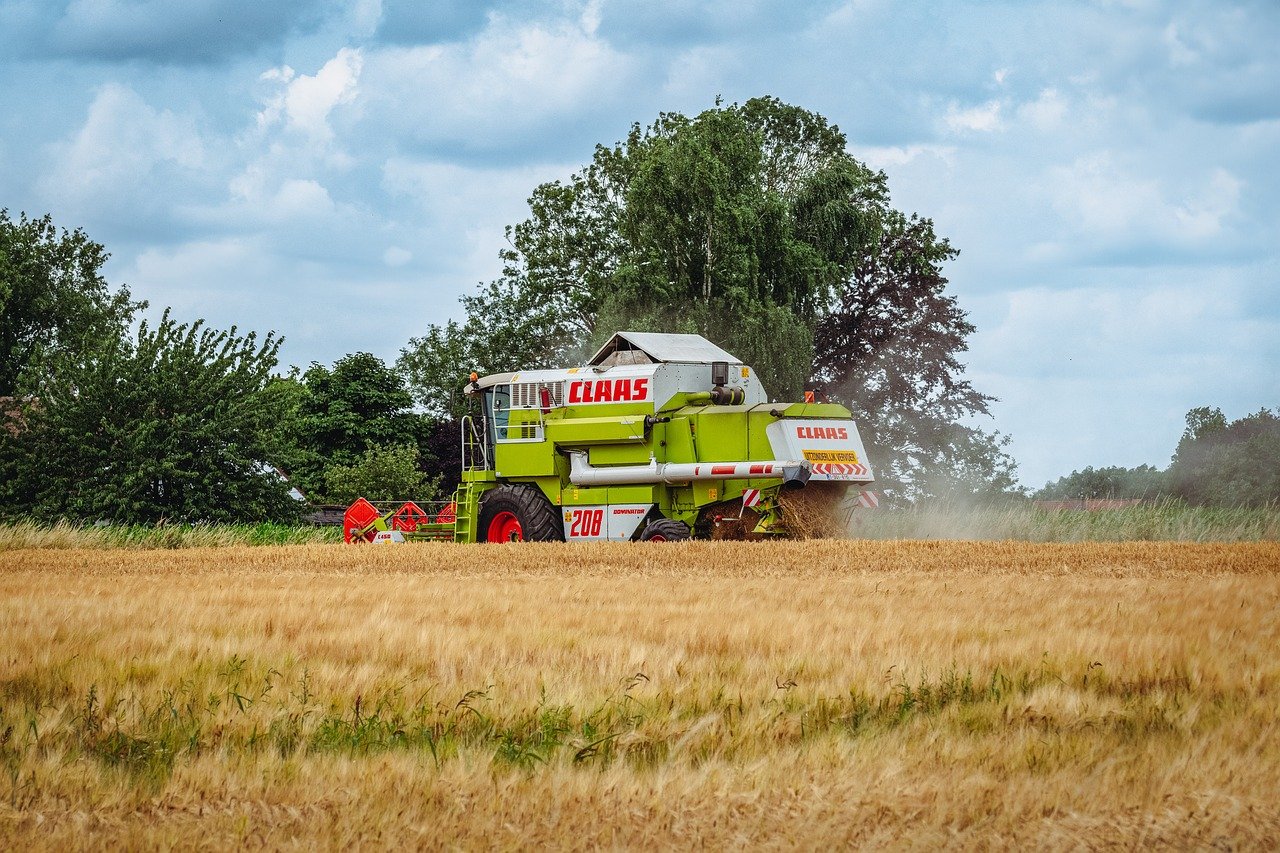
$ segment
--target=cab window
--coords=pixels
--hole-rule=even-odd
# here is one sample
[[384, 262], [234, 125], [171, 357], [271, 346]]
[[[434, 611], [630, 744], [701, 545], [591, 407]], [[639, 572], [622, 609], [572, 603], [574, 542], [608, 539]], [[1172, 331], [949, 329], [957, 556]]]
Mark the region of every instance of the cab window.
[[510, 414], [510, 388], [506, 385], [495, 386], [485, 395], [486, 409], [486, 415], [491, 425], [491, 435], [493, 440], [497, 441], [506, 440]]

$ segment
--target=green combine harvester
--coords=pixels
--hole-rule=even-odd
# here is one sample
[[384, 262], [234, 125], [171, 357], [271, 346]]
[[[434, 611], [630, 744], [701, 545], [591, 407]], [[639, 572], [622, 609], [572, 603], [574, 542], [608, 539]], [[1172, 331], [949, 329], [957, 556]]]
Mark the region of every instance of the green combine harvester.
[[669, 541], [688, 539], [784, 536], [810, 528], [782, 496], [785, 490], [804, 490], [806, 512], [841, 512], [874, 504], [874, 494], [865, 491], [874, 478], [850, 411], [830, 402], [772, 403], [751, 368], [699, 335], [618, 332], [583, 367], [473, 376], [465, 391], [480, 401], [479, 414], [462, 419], [462, 479], [450, 502], [413, 502], [380, 508], [362, 497], [344, 513], [344, 538], [349, 542], [396, 542], [422, 540], [468, 542], [620, 540]]

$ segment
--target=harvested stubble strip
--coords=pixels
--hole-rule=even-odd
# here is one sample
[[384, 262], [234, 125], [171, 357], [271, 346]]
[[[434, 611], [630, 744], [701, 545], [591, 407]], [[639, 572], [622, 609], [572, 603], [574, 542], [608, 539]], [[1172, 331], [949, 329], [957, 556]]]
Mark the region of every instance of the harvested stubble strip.
[[1064, 543], [933, 541], [810, 540], [796, 541], [664, 543], [660, 545], [621, 543], [523, 543], [508, 545], [458, 545], [433, 543], [383, 547], [331, 545], [213, 548], [141, 551], [78, 549], [59, 550], [21, 549], [6, 554], [0, 572], [174, 573], [179, 574], [285, 572], [332, 574], [409, 573], [481, 575], [533, 574], [570, 576], [661, 575], [752, 578], [849, 575], [879, 572], [911, 571], [974, 574], [1066, 574], [1109, 577], [1173, 573], [1218, 574], [1280, 574], [1280, 543], [1194, 543], [1172, 542]]

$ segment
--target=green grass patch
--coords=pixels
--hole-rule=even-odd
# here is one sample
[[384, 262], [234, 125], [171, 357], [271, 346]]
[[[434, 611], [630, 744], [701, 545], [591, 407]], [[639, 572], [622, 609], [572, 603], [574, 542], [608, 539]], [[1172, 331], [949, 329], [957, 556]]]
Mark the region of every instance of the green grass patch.
[[1134, 541], [1248, 542], [1280, 540], [1280, 505], [1260, 508], [1191, 507], [1177, 501], [1163, 501], [1145, 505], [1092, 511], [1074, 510], [1046, 510], [1029, 503], [997, 507], [932, 506], [904, 509], [855, 510], [849, 529], [853, 536], [867, 539], [1008, 540], [1039, 542]]
[[[901, 679], [876, 693], [853, 690], [838, 696], [803, 694], [791, 687], [763, 690], [752, 699], [722, 691], [688, 693], [678, 685], [633, 694], [631, 686], [587, 707], [543, 696], [533, 705], [510, 703], [491, 686], [442, 701], [429, 688], [414, 696], [399, 688], [341, 703], [315, 695], [308, 672], [291, 677], [235, 656], [176, 684], [130, 680], [89, 687], [85, 695], [68, 697], [58, 671], [0, 682], [0, 755], [15, 785], [25, 762], [39, 755], [58, 754], [68, 763], [84, 758], [144, 789], [163, 786], [179, 763], [206, 754], [230, 760], [254, 756], [280, 760], [325, 752], [356, 758], [391, 752], [410, 752], [438, 767], [465, 754], [504, 767], [528, 769], [550, 764], [609, 766], [620, 761], [638, 769], [715, 760], [754, 760], [780, 747], [802, 747], [819, 739], [856, 739], [929, 732], [960, 739], [1031, 732], [1038, 737], [1080, 737], [1127, 741], [1190, 735], [1194, 729], [1220, 725], [1232, 704], [1199, 692], [1188, 676], [1177, 673], [1149, 673], [1114, 679], [1095, 665], [1074, 671], [1052, 665], [1047, 658], [1025, 668], [978, 673], [959, 669]], [[1032, 711], [1033, 697], [1043, 690], [1068, 693], [1082, 705], [1107, 709], [1075, 712]], [[1194, 699], [1223, 710], [1187, 718], [1182, 710]], [[32, 680], [48, 683], [33, 691]]]
[[333, 543], [342, 541], [341, 528], [336, 526], [286, 525], [265, 522], [254, 524], [176, 524], [141, 525], [80, 526], [62, 522], [47, 524], [27, 521], [0, 525], [0, 551], [28, 548], [90, 548], [157, 549]]

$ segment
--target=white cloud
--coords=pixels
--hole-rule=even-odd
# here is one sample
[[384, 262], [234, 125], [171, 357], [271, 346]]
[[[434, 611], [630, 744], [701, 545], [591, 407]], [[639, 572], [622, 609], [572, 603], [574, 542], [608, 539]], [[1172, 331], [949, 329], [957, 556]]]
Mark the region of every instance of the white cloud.
[[354, 0], [349, 6], [347, 13], [352, 35], [363, 38], [373, 37], [382, 18], [383, 12], [383, 5], [382, 0]]
[[404, 157], [393, 157], [384, 164], [382, 185], [387, 192], [413, 199], [424, 209], [436, 211], [452, 220], [464, 221], [480, 219], [509, 223], [528, 214], [526, 199], [532, 189], [540, 183], [565, 177], [578, 168], [578, 164], [554, 164], [501, 168], [472, 167], [449, 162], [420, 160]]
[[1232, 305], [1200, 285], [1114, 279], [1097, 285], [1068, 289], [1028, 288], [1007, 293], [1008, 315], [1000, 327], [992, 330], [984, 344], [1005, 358], [1010, 374], [1056, 373], [1044, 363], [1076, 362], [1072, 370], [1085, 366], [1106, 374], [1108, 365], [1125, 365], [1125, 372], [1167, 369], [1170, 358], [1192, 357], [1184, 347], [1185, 339], [1232, 318]]
[[[196, 172], [206, 164], [206, 150], [193, 121], [166, 110], [155, 110], [129, 87], [111, 83], [98, 89], [83, 124], [70, 140], [52, 145], [50, 149], [52, 168], [38, 183], [38, 189], [45, 196], [80, 208], [120, 202], [121, 198], [135, 198], [140, 190], [152, 189], [161, 192], [149, 179], [161, 168]], [[162, 191], [171, 196], [180, 195], [179, 187], [170, 185]]]
[[363, 52], [357, 49], [343, 48], [314, 75], [299, 75], [288, 65], [268, 70], [261, 75], [261, 80], [278, 85], [279, 90], [267, 99], [258, 116], [259, 128], [268, 128], [282, 122], [289, 128], [299, 131], [314, 140], [327, 141], [334, 136], [329, 121], [330, 114], [336, 107], [353, 102], [359, 93], [358, 83], [364, 61]]
[[[528, 216], [527, 198], [532, 188], [543, 182], [564, 177], [576, 169], [575, 165], [561, 164], [500, 168], [469, 167], [453, 163], [396, 157], [384, 164], [381, 185], [387, 193], [410, 202], [416, 212], [410, 219], [423, 231], [415, 256], [436, 256], [436, 266], [454, 277], [454, 288], [467, 289], [473, 282], [494, 278], [501, 272], [497, 252], [505, 243], [503, 233], [505, 227]], [[455, 304], [449, 303], [448, 312], [455, 312]], [[415, 244], [403, 242], [404, 246], [412, 248]]]
[[916, 144], [904, 146], [851, 146], [850, 151], [857, 158], [872, 168], [882, 170], [890, 170], [896, 167], [908, 166], [922, 159], [933, 159], [941, 162], [949, 167], [954, 165], [957, 151], [956, 146], [931, 144]]
[[486, 28], [469, 42], [444, 45], [391, 48], [369, 54], [366, 75], [369, 109], [398, 133], [424, 139], [462, 141], [474, 148], [504, 147], [514, 135], [574, 115], [597, 110], [601, 101], [624, 91], [634, 65], [594, 32], [599, 19], [590, 7], [576, 20], [548, 22], [521, 21], [493, 13]]
[[391, 246], [384, 251], [383, 256], [383, 260], [384, 264], [390, 267], [400, 267], [405, 265], [411, 261], [413, 257], [413, 253], [399, 246]]
[[1178, 181], [1175, 200], [1159, 178], [1138, 173], [1136, 169], [1123, 167], [1110, 152], [1102, 152], [1079, 158], [1068, 166], [1055, 167], [1049, 171], [1048, 186], [1053, 206], [1066, 220], [1081, 232], [1108, 244], [1154, 240], [1176, 243], [1199, 241], [1218, 236], [1222, 232], [1225, 220], [1238, 210], [1241, 183], [1225, 169], [1217, 168], [1199, 185], [1186, 186], [1186, 177]]
[[978, 106], [962, 108], [954, 102], [949, 105], [944, 120], [945, 127], [952, 133], [975, 132], [985, 133], [999, 130], [1002, 126], [1001, 115], [1002, 103], [996, 100], [992, 100]]
[[1163, 41], [1168, 51], [1170, 64], [1176, 67], [1189, 65], [1195, 63], [1199, 58], [1199, 54], [1184, 41], [1180, 35], [1178, 26], [1176, 22], [1170, 22], [1165, 28], [1162, 34]]
[[[975, 311], [971, 374], [978, 389], [1001, 396], [995, 426], [1011, 434], [1033, 480], [1088, 465], [1163, 461], [1191, 404], [1274, 405], [1276, 346], [1277, 215], [1275, 88], [1279, 16], [1237, 3], [1006, 6], [997, 20], [965, 6], [915, 7], [851, 0], [832, 13], [807, 4], [757, 3], [586, 5], [586, 0], [465, 7], [465, 14], [423, 14], [417, 32], [391, 40], [379, 2], [261, 4], [229, 21], [230, 0], [198, 0], [177, 14], [159, 0], [76, 0], [71, 9], [98, 17], [61, 23], [69, 3], [0, 0], [0, 74], [7, 108], [0, 117], [0, 195], [13, 210], [52, 211], [60, 224], [84, 226], [115, 254], [107, 275], [184, 316], [281, 329], [290, 337], [286, 356], [302, 364], [365, 348], [390, 354], [428, 322], [459, 316], [455, 295], [499, 274], [503, 226], [527, 216], [526, 196], [541, 181], [566, 176], [590, 157], [592, 142], [611, 141], [663, 109], [697, 112], [720, 93], [730, 102], [765, 93], [819, 112], [850, 134], [855, 156], [888, 173], [895, 206], [929, 216], [963, 254], [945, 269], [963, 306]], [[334, 306], [359, 306], [334, 324]]]
[[367, 267], [357, 279], [330, 261], [284, 253], [266, 237], [257, 235], [196, 241], [144, 250], [119, 269], [120, 278], [128, 281], [135, 292], [152, 300], [148, 316], [158, 317], [164, 306], [172, 306], [178, 319], [205, 318], [214, 329], [236, 325], [241, 331], [281, 331], [287, 339], [281, 353], [282, 364], [304, 366], [312, 360], [331, 361], [345, 352], [369, 351], [390, 360], [411, 334], [421, 333], [422, 322], [417, 309], [433, 295], [417, 281], [407, 281], [405, 274]]
[[721, 44], [695, 44], [685, 48], [667, 61], [664, 76], [658, 87], [663, 97], [677, 104], [688, 103], [702, 104], [706, 102], [709, 92], [721, 93], [725, 86], [725, 79], [752, 62], [751, 58], [732, 47]]
[[287, 64], [259, 74], [259, 81], [269, 88], [252, 128], [246, 128], [236, 139], [234, 164], [223, 178], [224, 197], [207, 202], [196, 215], [203, 222], [246, 232], [255, 228], [270, 228], [281, 239], [296, 243], [316, 239], [297, 230], [304, 224], [310, 229], [322, 227], [332, 236], [346, 220], [351, 233], [369, 224], [370, 215], [356, 204], [335, 202], [328, 185], [357, 165], [359, 160], [343, 149], [350, 139], [338, 136], [334, 126], [339, 109], [350, 109], [360, 95], [360, 78], [365, 56], [361, 50], [342, 47], [313, 74], [300, 74]]
[[[171, 247], [152, 247], [138, 253], [126, 268], [124, 277], [136, 292], [146, 294], [156, 312], [170, 306], [179, 318], [209, 317], [215, 324], [238, 311], [252, 311], [253, 295], [251, 290], [233, 288], [232, 283], [253, 280], [262, 269], [263, 255], [253, 241], [245, 238], [227, 238], [216, 240], [202, 240]], [[255, 328], [252, 316], [242, 316], [241, 320], [221, 323], [226, 326], [236, 321], [243, 328]]]
[[283, 224], [310, 222], [333, 213], [336, 207], [328, 192], [317, 180], [310, 178], [279, 178], [260, 164], [253, 164], [230, 181], [229, 188], [230, 194], [231, 218], [241, 224], [248, 222]]
[[1192, 238], [1201, 239], [1215, 236], [1222, 231], [1224, 219], [1235, 213], [1238, 207], [1242, 182], [1225, 169], [1219, 168], [1214, 170], [1206, 186], [1198, 193], [1175, 208], [1173, 214], [1183, 233]]
[[1135, 176], [1122, 168], [1110, 153], [1103, 152], [1078, 158], [1068, 166], [1059, 166], [1050, 170], [1049, 177], [1052, 203], [1059, 213], [1081, 230], [1100, 234], [1121, 232], [1135, 226], [1143, 229], [1165, 206], [1157, 179]]
[[1055, 87], [1042, 90], [1036, 100], [1021, 104], [1017, 110], [1018, 117], [1028, 122], [1040, 132], [1049, 132], [1061, 128], [1068, 111], [1068, 106], [1065, 99]]

